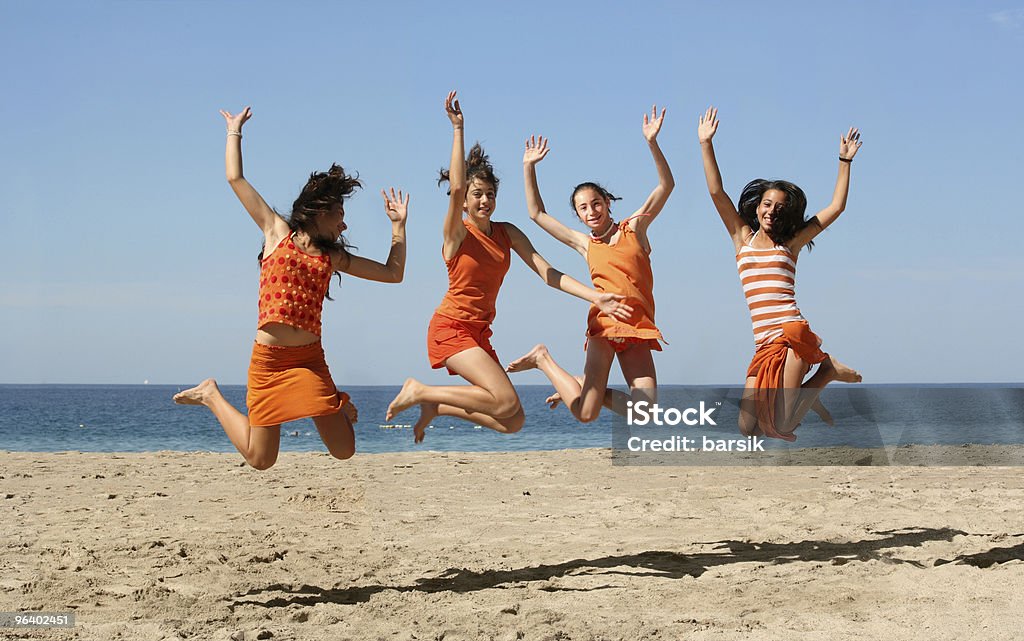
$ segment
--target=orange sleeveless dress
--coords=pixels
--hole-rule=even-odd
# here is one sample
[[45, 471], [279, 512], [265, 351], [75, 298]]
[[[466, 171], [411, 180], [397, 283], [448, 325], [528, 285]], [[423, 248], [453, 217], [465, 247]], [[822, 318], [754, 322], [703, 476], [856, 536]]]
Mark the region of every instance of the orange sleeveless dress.
[[619, 238], [614, 245], [591, 238], [587, 253], [587, 259], [594, 288], [600, 291], [620, 294], [626, 296], [625, 303], [634, 309], [629, 321], [620, 321], [604, 314], [595, 306], [591, 306], [588, 316], [587, 338], [608, 338], [616, 352], [621, 352], [635, 344], [641, 344], [654, 351], [661, 351], [660, 341], [664, 340], [654, 321], [653, 274], [649, 253], [642, 247], [636, 233], [629, 227], [628, 220], [619, 224]]
[[[337, 389], [327, 366], [321, 342], [295, 347], [254, 344], [248, 373], [246, 402], [250, 427], [272, 427], [288, 421], [334, 414], [350, 401], [348, 394]], [[322, 307], [332, 273], [329, 256], [310, 256], [296, 246], [289, 235], [262, 260], [261, 265], [258, 327], [262, 328], [269, 323], [276, 322], [299, 328], [320, 336]]]
[[[491, 222], [492, 233], [489, 237], [467, 221], [462, 220], [468, 232], [454, 257], [446, 262], [449, 279], [449, 289], [430, 321], [427, 334], [427, 349], [431, 367], [435, 369], [443, 367], [449, 357], [474, 347], [481, 347], [500, 365], [499, 358], [488, 340], [492, 334], [490, 326], [496, 315], [496, 301], [499, 290], [511, 263], [511, 240], [502, 222]], [[449, 374], [457, 374], [448, 368]]]

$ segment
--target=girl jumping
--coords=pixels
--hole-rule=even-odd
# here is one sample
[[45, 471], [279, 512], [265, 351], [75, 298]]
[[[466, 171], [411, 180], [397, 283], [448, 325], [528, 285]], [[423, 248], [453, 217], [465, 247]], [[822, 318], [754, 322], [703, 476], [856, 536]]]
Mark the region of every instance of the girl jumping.
[[[579, 220], [589, 229], [589, 235], [571, 229], [547, 213], [538, 188], [536, 166], [549, 152], [545, 137], [532, 137], [527, 141], [523, 160], [527, 204], [531, 219], [552, 236], [575, 250], [587, 260], [594, 287], [600, 291], [616, 291], [624, 293], [632, 311], [628, 318], [618, 319], [600, 315], [596, 308], [591, 308], [587, 325], [586, 361], [582, 378], [574, 377], [558, 365], [544, 345], [537, 345], [532, 351], [510, 364], [508, 371], [515, 372], [538, 368], [549, 378], [557, 393], [548, 399], [554, 407], [562, 400], [580, 422], [595, 421], [603, 406], [626, 416], [628, 400], [655, 402], [657, 398], [656, 373], [651, 351], [662, 351], [659, 342], [663, 338], [654, 321], [653, 274], [650, 258], [651, 246], [646, 231], [664, 206], [674, 187], [672, 173], [656, 139], [664, 120], [665, 108], [659, 116], [655, 105], [650, 115], [644, 114], [642, 131], [653, 157], [658, 176], [658, 184], [638, 210], [620, 223], [612, 218], [611, 202], [619, 199], [597, 183], [585, 182], [576, 186], [570, 198], [570, 204]], [[616, 358], [630, 390], [630, 396], [607, 388], [611, 364]]]
[[629, 318], [632, 309], [621, 302], [622, 296], [593, 290], [553, 268], [534, 248], [526, 236], [511, 223], [491, 221], [495, 208], [498, 179], [480, 145], [474, 145], [467, 158], [464, 151], [464, 116], [452, 91], [446, 98], [445, 108], [453, 128], [453, 144], [449, 171], [442, 171], [440, 182], [450, 181], [449, 204], [444, 223], [442, 253], [449, 275], [449, 289], [430, 321], [427, 338], [428, 354], [432, 368], [447, 367], [449, 374], [462, 376], [470, 386], [428, 386], [410, 378], [388, 408], [388, 419], [415, 405], [420, 405], [420, 415], [414, 427], [415, 442], [423, 441], [426, 426], [438, 415], [454, 416], [504, 433], [516, 433], [524, 424], [524, 414], [517, 394], [490, 343], [490, 325], [495, 316], [498, 291], [510, 265], [512, 250], [550, 286], [588, 301], [603, 313], [619, 319]]
[[[724, 189], [712, 142], [718, 127], [717, 109], [710, 107], [700, 119], [698, 132], [707, 184], [712, 200], [733, 242], [740, 277], [752, 319], [756, 350], [747, 372], [744, 395], [740, 407], [739, 428], [744, 435], [761, 435], [795, 441], [794, 431], [808, 410], [814, 408], [829, 422], [829, 417], [817, 401], [821, 390], [832, 381], [861, 382], [859, 373], [820, 350], [821, 340], [810, 329], [795, 303], [795, 272], [799, 252], [805, 246], [811, 249], [813, 239], [836, 220], [846, 207], [852, 161], [862, 144], [858, 129], [852, 127], [840, 140], [837, 179], [831, 203], [808, 220], [804, 219], [806, 197], [800, 188], [788, 181], [756, 179], [746, 185], [735, 208]], [[820, 363], [817, 372], [804, 382], [811, 365]]]
[[275, 212], [242, 174], [241, 129], [252, 114], [248, 106], [236, 115], [220, 111], [227, 123], [226, 178], [239, 200], [265, 236], [261, 254], [258, 325], [247, 379], [247, 417], [228, 403], [212, 378], [174, 396], [175, 403], [208, 406], [234, 445], [252, 467], [263, 471], [277, 462], [281, 423], [311, 417], [331, 455], [341, 460], [353, 456], [355, 449], [353, 425], [358, 415], [347, 394], [336, 389], [327, 367], [321, 343], [321, 314], [332, 273], [344, 273], [373, 281], [397, 283], [403, 279], [406, 250], [405, 229], [409, 199], [400, 191], [383, 192], [385, 212], [392, 225], [391, 249], [385, 264], [353, 255], [342, 234], [346, 230], [344, 202], [362, 184], [336, 164], [326, 172], [313, 173], [295, 201], [288, 221]]

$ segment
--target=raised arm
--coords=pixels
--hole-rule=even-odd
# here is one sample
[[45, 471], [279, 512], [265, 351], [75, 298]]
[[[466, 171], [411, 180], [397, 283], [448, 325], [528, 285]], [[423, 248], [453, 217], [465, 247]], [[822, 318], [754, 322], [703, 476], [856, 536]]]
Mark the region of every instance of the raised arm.
[[585, 235], [568, 227], [547, 213], [539, 191], [536, 170], [536, 165], [549, 153], [548, 140], [541, 136], [532, 136], [527, 140], [523, 159], [525, 192], [529, 217], [543, 229], [556, 239], [574, 249], [585, 257], [589, 240]]
[[600, 292], [584, 285], [575, 279], [552, 267], [535, 249], [523, 232], [510, 223], [504, 223], [509, 235], [513, 249], [527, 265], [548, 285], [559, 290], [596, 305], [604, 313], [619, 320], [628, 320], [632, 312], [632, 307], [623, 303], [624, 297], [620, 295]]
[[443, 227], [443, 257], [449, 261], [458, 250], [467, 232], [462, 221], [463, 210], [467, 190], [464, 141], [464, 121], [459, 102], [456, 98], [456, 91], [448, 93], [445, 104], [446, 112], [453, 127], [453, 140], [449, 174], [450, 199]]
[[365, 258], [347, 253], [334, 257], [334, 269], [356, 277], [379, 282], [398, 283], [403, 280], [406, 257], [406, 222], [410, 197], [400, 190], [396, 193], [392, 186], [390, 193], [383, 191], [385, 213], [391, 222], [392, 228], [391, 248], [385, 264]]
[[659, 117], [656, 105], [653, 105], [651, 115], [644, 114], [642, 132], [647, 142], [654, 161], [658, 176], [659, 183], [650, 194], [639, 210], [636, 211], [631, 222], [634, 230], [646, 240], [646, 230], [663, 208], [674, 188], [675, 184], [671, 170], [657, 140], [667, 109], [662, 109]]
[[704, 170], [709, 193], [716, 208], [737, 250], [750, 230], [739, 215], [729, 196], [724, 189], [722, 179], [712, 144], [712, 139], [718, 129], [717, 108], [709, 107], [699, 120], [698, 135], [701, 148]]
[[841, 136], [839, 151], [838, 174], [832, 200], [829, 205], [817, 213], [810, 223], [794, 236], [789, 245], [790, 249], [796, 252], [834, 222], [845, 209], [848, 195], [852, 161], [862, 143], [860, 139], [859, 129], [851, 127], [845, 136]]
[[287, 223], [273, 211], [260, 195], [243, 176], [241, 144], [242, 134], [242, 127], [251, 117], [252, 113], [250, 107], [245, 107], [242, 111], [234, 115], [224, 110], [219, 110], [227, 125], [227, 136], [225, 157], [226, 177], [231, 187], [245, 209], [267, 237], [287, 233]]

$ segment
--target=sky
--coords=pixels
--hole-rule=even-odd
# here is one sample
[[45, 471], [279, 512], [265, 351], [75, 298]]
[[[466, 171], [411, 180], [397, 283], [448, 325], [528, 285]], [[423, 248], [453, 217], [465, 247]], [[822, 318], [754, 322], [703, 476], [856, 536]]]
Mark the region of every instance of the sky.
[[[224, 122], [217, 110], [254, 109], [243, 140], [245, 176], [283, 214], [311, 172], [337, 163], [360, 174], [365, 186], [347, 205], [348, 238], [363, 256], [384, 260], [391, 234], [378, 191], [392, 185], [411, 192], [406, 278], [399, 286], [345, 278], [325, 304], [323, 343], [338, 386], [399, 384], [410, 375], [429, 382], [458, 382], [426, 362], [425, 329], [448, 284], [439, 246], [447, 199], [435, 176], [448, 160], [452, 133], [442, 105], [449, 89], [459, 90], [468, 141], [481, 140], [502, 178], [494, 219], [518, 224], [553, 265], [589, 284], [584, 259], [544, 234], [526, 215], [521, 164], [523, 141], [534, 132], [550, 137], [552, 150], [537, 170], [549, 213], [577, 226], [567, 200], [576, 183], [596, 179], [624, 198], [612, 207], [619, 219], [639, 207], [658, 180], [641, 131], [642, 116], [654, 102], [669, 109], [659, 140], [675, 175], [676, 189], [651, 231], [658, 324], [669, 343], [655, 359], [664, 384], [741, 384], [754, 345], [729, 239], [706, 192], [696, 134], [698, 115], [714, 103], [721, 121], [715, 143], [726, 189], [734, 199], [750, 178], [792, 179], [808, 193], [808, 215], [830, 202], [840, 133], [858, 125], [865, 141], [854, 163], [848, 209], [798, 262], [797, 302], [826, 350], [876, 383], [1020, 382], [1024, 352], [1019, 326], [1024, 310], [1024, 217], [1014, 196], [1024, 162], [1024, 2], [813, 3], [809, 2], [520, 2], [514, 3], [20, 2], [0, 0], [0, 218], [5, 232], [0, 266], [0, 383], [194, 383], [210, 375], [227, 384], [244, 382], [256, 322], [257, 263], [262, 237], [224, 180]], [[506, 363], [542, 341], [568, 370], [581, 371], [587, 303], [550, 289], [516, 258], [498, 300], [493, 344]], [[515, 383], [543, 383], [536, 372], [516, 375]]]

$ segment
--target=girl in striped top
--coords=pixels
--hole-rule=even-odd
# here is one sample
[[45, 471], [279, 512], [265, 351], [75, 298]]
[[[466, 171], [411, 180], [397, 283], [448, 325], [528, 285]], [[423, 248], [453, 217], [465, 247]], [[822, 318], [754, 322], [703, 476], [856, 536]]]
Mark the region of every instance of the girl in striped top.
[[[736, 208], [724, 190], [712, 143], [718, 126], [717, 109], [710, 106], [700, 120], [698, 131], [708, 189], [718, 212], [734, 244], [740, 278], [751, 315], [755, 344], [755, 354], [748, 368], [744, 396], [740, 406], [739, 428], [744, 435], [761, 435], [795, 441], [794, 431], [808, 410], [814, 409], [830, 424], [831, 419], [818, 400], [821, 389], [833, 381], [860, 382], [862, 375], [820, 350], [821, 341], [811, 330], [796, 305], [794, 292], [796, 265], [799, 253], [804, 246], [811, 247], [816, 236], [836, 220], [845, 208], [852, 161], [861, 145], [859, 130], [852, 128], [841, 138], [838, 175], [832, 202], [810, 219], [804, 220], [806, 197], [800, 188], [787, 181], [754, 180], [745, 187]], [[803, 381], [814, 364], [820, 364], [814, 375]]]

